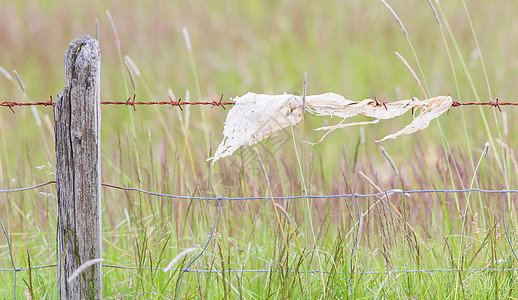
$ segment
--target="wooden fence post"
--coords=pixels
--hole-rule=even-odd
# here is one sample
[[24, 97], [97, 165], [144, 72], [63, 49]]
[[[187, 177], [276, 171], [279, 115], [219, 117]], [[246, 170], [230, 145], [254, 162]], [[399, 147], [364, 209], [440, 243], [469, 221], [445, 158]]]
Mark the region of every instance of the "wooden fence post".
[[[55, 127], [56, 170], [58, 213], [58, 282], [60, 299], [102, 299], [102, 250], [101, 227], [100, 134], [101, 117], [100, 106], [100, 50], [98, 41], [87, 35], [81, 39], [73, 40], [65, 54], [65, 69], [66, 85], [58, 97], [54, 107]], [[69, 281], [70, 276], [82, 265], [94, 259], [98, 261], [82, 271], [80, 275]]]

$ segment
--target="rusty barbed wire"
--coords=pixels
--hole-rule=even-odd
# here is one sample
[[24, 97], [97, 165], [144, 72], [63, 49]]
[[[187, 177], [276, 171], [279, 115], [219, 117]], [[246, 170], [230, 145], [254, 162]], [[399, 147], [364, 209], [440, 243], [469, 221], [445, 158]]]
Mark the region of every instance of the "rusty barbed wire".
[[461, 102], [453, 100], [452, 107], [465, 106], [471, 106], [475, 105], [482, 106], [490, 106], [489, 109], [496, 107], [501, 113], [501, 110], [500, 106], [517, 106], [518, 102], [498, 102], [500, 101], [497, 97], [495, 101], [483, 102]]
[[[224, 109], [226, 109], [225, 105], [234, 105], [236, 102], [228, 101], [223, 101], [223, 93], [218, 101], [213, 99], [210, 101], [181, 101], [181, 98], [177, 100], [173, 100], [170, 96], [168, 101], [135, 101], [136, 96], [134, 93], [133, 97], [129, 97], [126, 101], [101, 101], [101, 105], [122, 105], [131, 106], [135, 111], [137, 105], [170, 105], [169, 109], [173, 107], [178, 107], [182, 110], [182, 106], [189, 105], [205, 105], [213, 107], [221, 107]], [[19, 107], [30, 106], [52, 106], [56, 103], [51, 95], [49, 99], [44, 101], [28, 102], [24, 102], [10, 101], [6, 100], [2, 102], [0, 102], [0, 106], [9, 108], [14, 114], [15, 112], [13, 108], [19, 106]]]
[[[173, 100], [170, 96], [168, 101], [136, 101], [136, 96], [134, 93], [133, 97], [128, 97], [127, 101], [101, 101], [101, 105], [120, 105], [131, 106], [135, 111], [137, 105], [170, 105], [169, 108], [176, 107], [183, 111], [182, 106], [189, 105], [204, 105], [214, 107], [219, 107], [226, 109], [225, 105], [233, 105], [236, 103], [232, 101], [223, 101], [223, 94], [221, 94], [220, 99], [217, 101], [213, 99], [210, 101], [182, 101], [181, 98], [177, 100]], [[497, 97], [495, 101], [481, 102], [462, 102], [453, 100], [451, 107], [468, 106], [489, 106], [489, 109], [495, 107], [501, 112], [501, 106], [518, 106], [518, 102], [500, 102]], [[51, 95], [49, 100], [32, 102], [24, 102], [10, 101], [6, 100], [0, 103], [0, 107], [7, 107], [15, 114], [14, 107], [35, 106], [52, 106], [56, 103]], [[382, 105], [386, 107], [387, 102], [374, 98], [376, 105]]]

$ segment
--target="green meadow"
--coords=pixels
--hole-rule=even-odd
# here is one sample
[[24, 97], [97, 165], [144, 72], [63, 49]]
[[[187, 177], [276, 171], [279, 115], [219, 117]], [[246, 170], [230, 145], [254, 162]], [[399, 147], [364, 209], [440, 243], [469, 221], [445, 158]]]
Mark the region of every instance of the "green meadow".
[[[305, 142], [317, 142], [324, 134], [314, 128], [340, 123], [341, 119], [305, 115], [303, 121], [211, 165], [208, 161], [223, 138], [223, 127], [229, 107], [194, 106], [179, 108], [166, 106], [102, 106], [102, 182], [185, 197], [181, 200], [107, 188], [102, 188], [103, 218], [104, 299], [355, 299], [518, 299], [516, 271], [518, 261], [511, 248], [518, 249], [516, 197], [511, 193], [502, 195], [475, 192], [388, 194], [357, 199], [353, 197], [204, 201], [188, 197], [278, 197], [377, 193], [389, 190], [469, 189], [510, 190], [517, 188], [518, 168], [514, 114], [518, 113], [515, 106], [454, 106], [422, 131], [379, 143], [375, 141], [399, 130], [412, 121], [412, 113], [370, 125], [337, 129], [316, 146]], [[168, 101], [170, 95], [188, 101], [230, 100], [247, 92], [302, 95], [305, 71], [308, 95], [334, 92], [356, 101], [375, 97], [388, 102], [416, 97], [420, 99], [449, 95], [458, 102], [515, 101], [518, 97], [518, 2], [469, 0], [439, 1], [387, 0], [396, 15], [381, 1], [66, 1], [3, 1], [0, 6], [0, 101], [44, 101], [59, 94], [65, 83], [63, 55], [70, 42], [87, 34], [98, 38], [101, 48], [101, 97], [103, 101], [125, 101], [134, 95], [137, 101]], [[9, 238], [15, 267], [32, 267], [16, 273], [16, 299], [56, 299], [56, 267], [31, 269], [56, 264], [56, 188], [54, 184], [23, 192], [0, 193], [0, 218]], [[54, 124], [52, 107], [8, 107], [0, 107], [0, 190], [30, 186], [55, 179]], [[0, 271], [0, 299], [14, 299], [14, 271]], [[0, 236], [0, 270], [13, 268], [6, 237]], [[190, 266], [193, 272], [182, 272], [207, 244], [205, 252]], [[370, 121], [368, 117], [356, 117], [345, 122]], [[172, 271], [162, 271], [176, 257]]]

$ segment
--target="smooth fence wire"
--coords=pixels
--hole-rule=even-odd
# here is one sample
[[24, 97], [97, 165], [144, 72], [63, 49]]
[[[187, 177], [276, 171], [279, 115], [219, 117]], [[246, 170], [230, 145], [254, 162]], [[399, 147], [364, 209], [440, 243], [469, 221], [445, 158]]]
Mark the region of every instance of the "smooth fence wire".
[[[175, 269], [168, 269], [164, 267], [147, 267], [125, 266], [103, 264], [103, 268], [107, 268], [125, 270], [139, 270], [137, 269], [168, 271], [173, 272], [196, 273], [216, 274], [221, 273], [276, 273], [282, 271], [271, 269], [232, 269], [228, 270], [200, 269], [191, 268]], [[438, 268], [436, 269], [395, 269], [379, 271], [356, 271], [357, 274], [362, 275], [398, 274], [401, 273], [429, 273], [452, 272], [466, 272], [470, 273], [483, 272], [513, 272], [518, 271], [518, 268], [470, 268], [466, 269], [446, 268]], [[283, 272], [301, 274], [330, 274], [349, 275], [349, 272], [332, 272], [316, 270], [304, 271], [292, 271], [288, 270]], [[12, 269], [0, 269], [0, 272], [9, 272], [51, 268], [57, 267], [56, 263], [51, 265], [45, 265]]]
[[[506, 196], [511, 193], [518, 193], [518, 190], [494, 190], [474, 188], [468, 189], [440, 189], [406, 190], [396, 189], [388, 190], [383, 192], [368, 194], [351, 193], [347, 194], [295, 196], [267, 197], [199, 197], [159, 193], [138, 188], [117, 186], [112, 184], [102, 183], [103, 187], [136, 192], [156, 196], [177, 199], [184, 199], [210, 201], [218, 201], [217, 211], [211, 233], [205, 246], [199, 254], [190, 262], [186, 268], [168, 270], [174, 272], [178, 271], [182, 273], [176, 296], [178, 298], [184, 274], [192, 272], [210, 274], [216, 274], [225, 272], [234, 273], [266, 273], [279, 272], [278, 270], [266, 269], [259, 269], [253, 270], [249, 269], [235, 270], [191, 269], [191, 265], [204, 253], [213, 237], [218, 221], [221, 203], [222, 200], [231, 201], [266, 200], [270, 199], [277, 200], [318, 199], [326, 199], [333, 198], [354, 197], [358, 216], [359, 228], [351, 252], [351, 261], [350, 272], [334, 272], [334, 274], [348, 275], [355, 273], [362, 275], [366, 275], [408, 273], [406, 274], [419, 273], [456, 272], [517, 272], [518, 268], [480, 268], [458, 269], [453, 268], [421, 269], [399, 269], [376, 271], [368, 271], [354, 270], [353, 259], [362, 219], [358, 201], [359, 198], [370, 198], [398, 194], [403, 195], [437, 193], [457, 193], [476, 192], [502, 195], [502, 221], [508, 244], [516, 260], [518, 261], [518, 257], [515, 251], [510, 238], [505, 221], [505, 204]], [[14, 260], [9, 237], [0, 218], [0, 225], [7, 241], [10, 259], [13, 269], [0, 269], [0, 272], [14, 272], [14, 282], [13, 287], [14, 299], [16, 299], [16, 294], [17, 272], [34, 269], [55, 268], [57, 264], [29, 267], [16, 267]], [[57, 183], [55, 180], [27, 187], [0, 190], [0, 193], [10, 193], [30, 190]], [[289, 271], [289, 273], [310, 274], [330, 274], [331, 272], [316, 270], [311, 271]], [[122, 266], [103, 264], [103, 267], [130, 270], [137, 269], [137, 267]], [[144, 269], [165, 270], [167, 268], [154, 267], [144, 267]]]
[[503, 192], [502, 195], [502, 220], [504, 228], [504, 229], [508, 243], [516, 260], [518, 261], [518, 257], [513, 247], [508, 233], [506, 224], [505, 219], [505, 205], [506, 193]]
[[9, 254], [14, 273], [14, 283], [13, 290], [15, 300], [16, 298], [16, 284], [17, 272], [21, 270], [21, 269], [16, 267], [14, 261], [11, 246], [9, 238], [7, 233], [0, 219], [0, 225], [6, 238], [8, 246]]

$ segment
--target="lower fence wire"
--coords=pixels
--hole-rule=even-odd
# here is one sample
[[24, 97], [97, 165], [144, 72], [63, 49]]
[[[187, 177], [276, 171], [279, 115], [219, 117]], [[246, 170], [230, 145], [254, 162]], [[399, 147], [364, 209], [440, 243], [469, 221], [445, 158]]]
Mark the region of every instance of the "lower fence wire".
[[185, 270], [190, 270], [190, 266], [204, 253], [208, 246], [212, 238], [216, 228], [219, 216], [221, 198], [218, 198], [217, 209], [216, 216], [213, 227], [212, 226], [212, 231], [206, 244], [202, 251], [196, 256], [182, 272], [175, 300], [176, 298], [177, 300], [180, 292], [183, 279], [184, 275], [186, 272]]
[[353, 265], [354, 254], [358, 238], [359, 237], [362, 224], [362, 219], [359, 206], [358, 200], [358, 196], [356, 193], [354, 196], [358, 217], [358, 229], [355, 238], [351, 253], [350, 266], [351, 276], [354, 272], [354, 263]]
[[[508, 232], [505, 220], [505, 205], [506, 195], [510, 193], [518, 193], [518, 190], [488, 190], [473, 188], [472, 189], [454, 190], [416, 190], [406, 191], [395, 189], [379, 193], [371, 194], [357, 194], [323, 195], [273, 197], [276, 200], [302, 199], [306, 197], [316, 199], [320, 199], [350, 197], [354, 197], [358, 216], [358, 229], [351, 252], [351, 275], [354, 271], [354, 267], [353, 260], [358, 238], [360, 233], [362, 220], [358, 202], [358, 198], [365, 198], [376, 197], [389, 194], [400, 194], [405, 195], [417, 193], [452, 193], [477, 192], [494, 194], [499, 192], [502, 196], [502, 221], [507, 241], [515, 259], [518, 261], [518, 257], [515, 251]], [[176, 299], [178, 299], [183, 279], [185, 273], [193, 272], [210, 274], [226, 272], [235, 273], [271, 273], [280, 271], [268, 269], [266, 270], [261, 269], [253, 270], [216, 270], [192, 269], [190, 268], [199, 257], [203, 255], [213, 237], [218, 222], [222, 200], [250, 200], [271, 199], [272, 197], [241, 197], [237, 198], [221, 197], [196, 197], [176, 195], [164, 194], [148, 191], [136, 188], [129, 188], [103, 183], [104, 187], [137, 192], [157, 196], [181, 199], [217, 200], [217, 208], [216, 215], [212, 230], [207, 242], [202, 250], [189, 264], [186, 268], [169, 270], [175, 272], [179, 271], [182, 273], [176, 295]], [[518, 268], [504, 268], [500, 269], [494, 268], [444, 269], [431, 269], [405, 270], [404, 269], [383, 271], [355, 271], [361, 275], [363, 274], [368, 275], [406, 273], [426, 273], [449, 272], [517, 272]], [[6, 237], [12, 269], [0, 269], [0, 272], [14, 272], [14, 280], [13, 287], [14, 299], [16, 299], [17, 272], [32, 269], [52, 268], [57, 266], [56, 264], [31, 267], [16, 267], [13, 256], [9, 237], [0, 218], [0, 225]], [[43, 183], [28, 187], [5, 190], [0, 190], [0, 193], [20, 192], [37, 188], [56, 183], [56, 180]], [[290, 273], [329, 274], [329, 272], [317, 270], [312, 271], [287, 271]], [[130, 270], [138, 268], [132, 267], [103, 264], [103, 267]], [[166, 268], [144, 267], [146, 269], [166, 270]], [[345, 275], [348, 272], [338, 272], [337, 274]]]
[[3, 231], [7, 241], [9, 253], [13, 269], [10, 271], [14, 271], [14, 284], [13, 288], [14, 294], [14, 299], [16, 300], [16, 284], [17, 272], [21, 270], [20, 268], [16, 268], [13, 257], [11, 247], [10, 241], [7, 233], [0, 219], [0, 225]]
[[504, 229], [508, 243], [516, 260], [518, 261], [518, 257], [511, 242], [507, 229], [505, 219], [505, 204], [506, 194], [505, 190], [502, 190], [502, 220], [504, 228]]
[[[397, 269], [381, 271], [356, 271], [360, 275], [374, 275], [387, 274], [410, 273], [429, 273], [452, 272], [466, 272], [470, 273], [481, 272], [513, 272], [518, 271], [518, 268], [470, 268], [466, 269], [446, 268], [438, 268], [436, 269]], [[231, 270], [217, 270], [184, 268], [182, 269], [168, 269], [168, 271], [175, 272], [216, 274], [225, 272], [232, 273], [275, 273], [280, 272], [279, 270], [265, 269], [253, 269]], [[136, 270], [140, 269], [165, 271], [167, 269], [163, 267], [147, 267], [125, 266], [103, 264], [103, 268], [119, 269], [126, 270]], [[53, 268], [57, 267], [57, 264], [52, 264], [50, 265], [45, 265], [30, 267], [20, 267], [16, 269], [0, 269], [0, 272], [7, 272], [31, 270], [38, 269]], [[287, 270], [286, 273], [311, 274], [331, 274], [332, 272], [316, 270], [304, 271], [291, 271]], [[347, 272], [333, 272], [333, 274], [346, 275], [351, 274]]]

